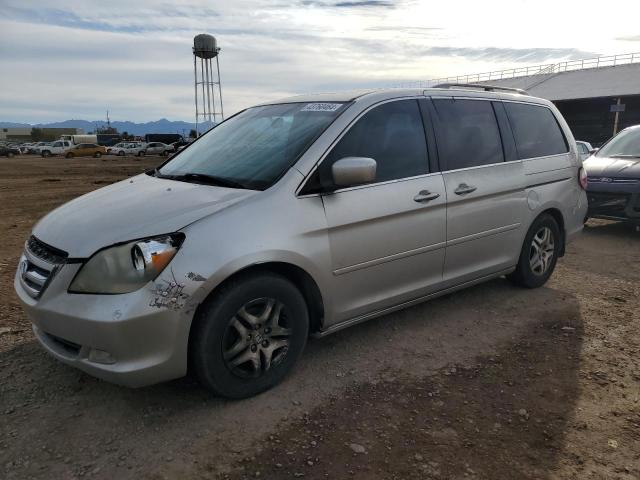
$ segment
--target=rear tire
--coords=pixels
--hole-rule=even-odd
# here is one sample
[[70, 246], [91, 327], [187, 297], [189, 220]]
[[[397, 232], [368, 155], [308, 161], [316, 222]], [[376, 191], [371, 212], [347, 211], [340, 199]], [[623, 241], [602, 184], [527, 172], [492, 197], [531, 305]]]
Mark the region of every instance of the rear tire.
[[534, 221], [526, 235], [516, 270], [507, 276], [509, 280], [520, 286], [528, 288], [537, 288], [545, 284], [553, 272], [561, 249], [562, 238], [559, 227], [555, 219], [550, 214], [542, 214]]
[[139, 157], [141, 157], [145, 155], [145, 151], [139, 151], [138, 154]]
[[119, 151], [118, 154], [118, 156], [124, 156], [125, 154], [125, 152], [123, 151]]
[[50, 157], [51, 155], [51, 153], [50, 152], [45, 150], [41, 153], [42, 157]]
[[14, 157], [14, 153], [10, 151], [7, 153], [7, 157], [9, 158], [13, 158]]
[[72, 153], [68, 153], [65, 155], [66, 156], [64, 157], [69, 159], [74, 157], [74, 154]]
[[96, 152], [94, 155], [95, 158], [100, 158], [102, 155], [102, 153], [100, 152]]
[[191, 332], [189, 353], [192, 367], [201, 384], [216, 394], [229, 398], [238, 399], [252, 396], [271, 388], [279, 383], [291, 370], [303, 352], [308, 335], [309, 321], [307, 305], [300, 291], [286, 278], [270, 272], [264, 272], [241, 276], [225, 285], [204, 303], [194, 321]]

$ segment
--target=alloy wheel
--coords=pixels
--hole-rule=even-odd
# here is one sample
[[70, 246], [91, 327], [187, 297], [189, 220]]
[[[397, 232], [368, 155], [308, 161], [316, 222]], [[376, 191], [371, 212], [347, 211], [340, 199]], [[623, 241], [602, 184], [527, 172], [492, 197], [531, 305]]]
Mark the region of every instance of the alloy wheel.
[[288, 351], [292, 332], [291, 325], [287, 318], [284, 304], [272, 298], [259, 298], [251, 301], [242, 306], [232, 318], [227, 326], [223, 339], [223, 358], [228, 369], [234, 374], [243, 378], [256, 378], [262, 376], [273, 367], [282, 362]]
[[547, 272], [552, 262], [555, 252], [554, 235], [550, 228], [545, 226], [540, 229], [533, 237], [530, 248], [529, 261], [531, 270], [535, 275], [542, 276]]

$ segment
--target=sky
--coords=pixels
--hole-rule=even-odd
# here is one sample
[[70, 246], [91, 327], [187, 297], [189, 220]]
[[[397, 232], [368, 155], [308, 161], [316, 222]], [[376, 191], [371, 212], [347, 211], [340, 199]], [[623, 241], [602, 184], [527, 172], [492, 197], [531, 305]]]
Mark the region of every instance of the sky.
[[[218, 39], [225, 115], [261, 102], [302, 93], [327, 92], [359, 88], [398, 86], [406, 82], [621, 53], [640, 52], [639, 0], [620, 0], [614, 3], [586, 0], [466, 0], [444, 1], [395, 0], [253, 0], [201, 1], [189, 0], [155, 1], [145, 0], [0, 0], [0, 120], [33, 123], [74, 119], [103, 120], [108, 108], [112, 120], [148, 121], [162, 119], [194, 121], [192, 38], [198, 33], [209, 33]], [[615, 4], [615, 12], [606, 8]]]

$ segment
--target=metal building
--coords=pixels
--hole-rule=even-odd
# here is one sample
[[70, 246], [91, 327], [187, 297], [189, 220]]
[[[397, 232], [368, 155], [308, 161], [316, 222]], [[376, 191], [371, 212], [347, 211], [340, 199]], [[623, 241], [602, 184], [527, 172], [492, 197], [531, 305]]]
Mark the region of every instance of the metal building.
[[525, 89], [532, 95], [548, 99], [554, 102], [567, 121], [573, 132], [576, 139], [590, 142], [593, 146], [599, 146], [616, 133], [627, 126], [640, 124], [640, 53], [633, 53], [550, 64], [430, 80], [422, 86], [429, 86], [441, 83], [480, 83]]

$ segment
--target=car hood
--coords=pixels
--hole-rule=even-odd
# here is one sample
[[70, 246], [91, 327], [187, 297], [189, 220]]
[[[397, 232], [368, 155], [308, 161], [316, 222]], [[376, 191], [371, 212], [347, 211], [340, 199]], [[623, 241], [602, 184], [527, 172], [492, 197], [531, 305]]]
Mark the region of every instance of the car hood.
[[145, 237], [174, 232], [193, 222], [230, 206], [260, 192], [251, 190], [233, 189], [161, 179], [142, 174], [81, 196], [55, 209], [38, 222], [32, 233], [45, 243], [67, 252], [71, 258], [86, 258], [105, 246]]
[[582, 163], [589, 177], [631, 178], [640, 178], [640, 158], [623, 158], [607, 157], [591, 156]]

